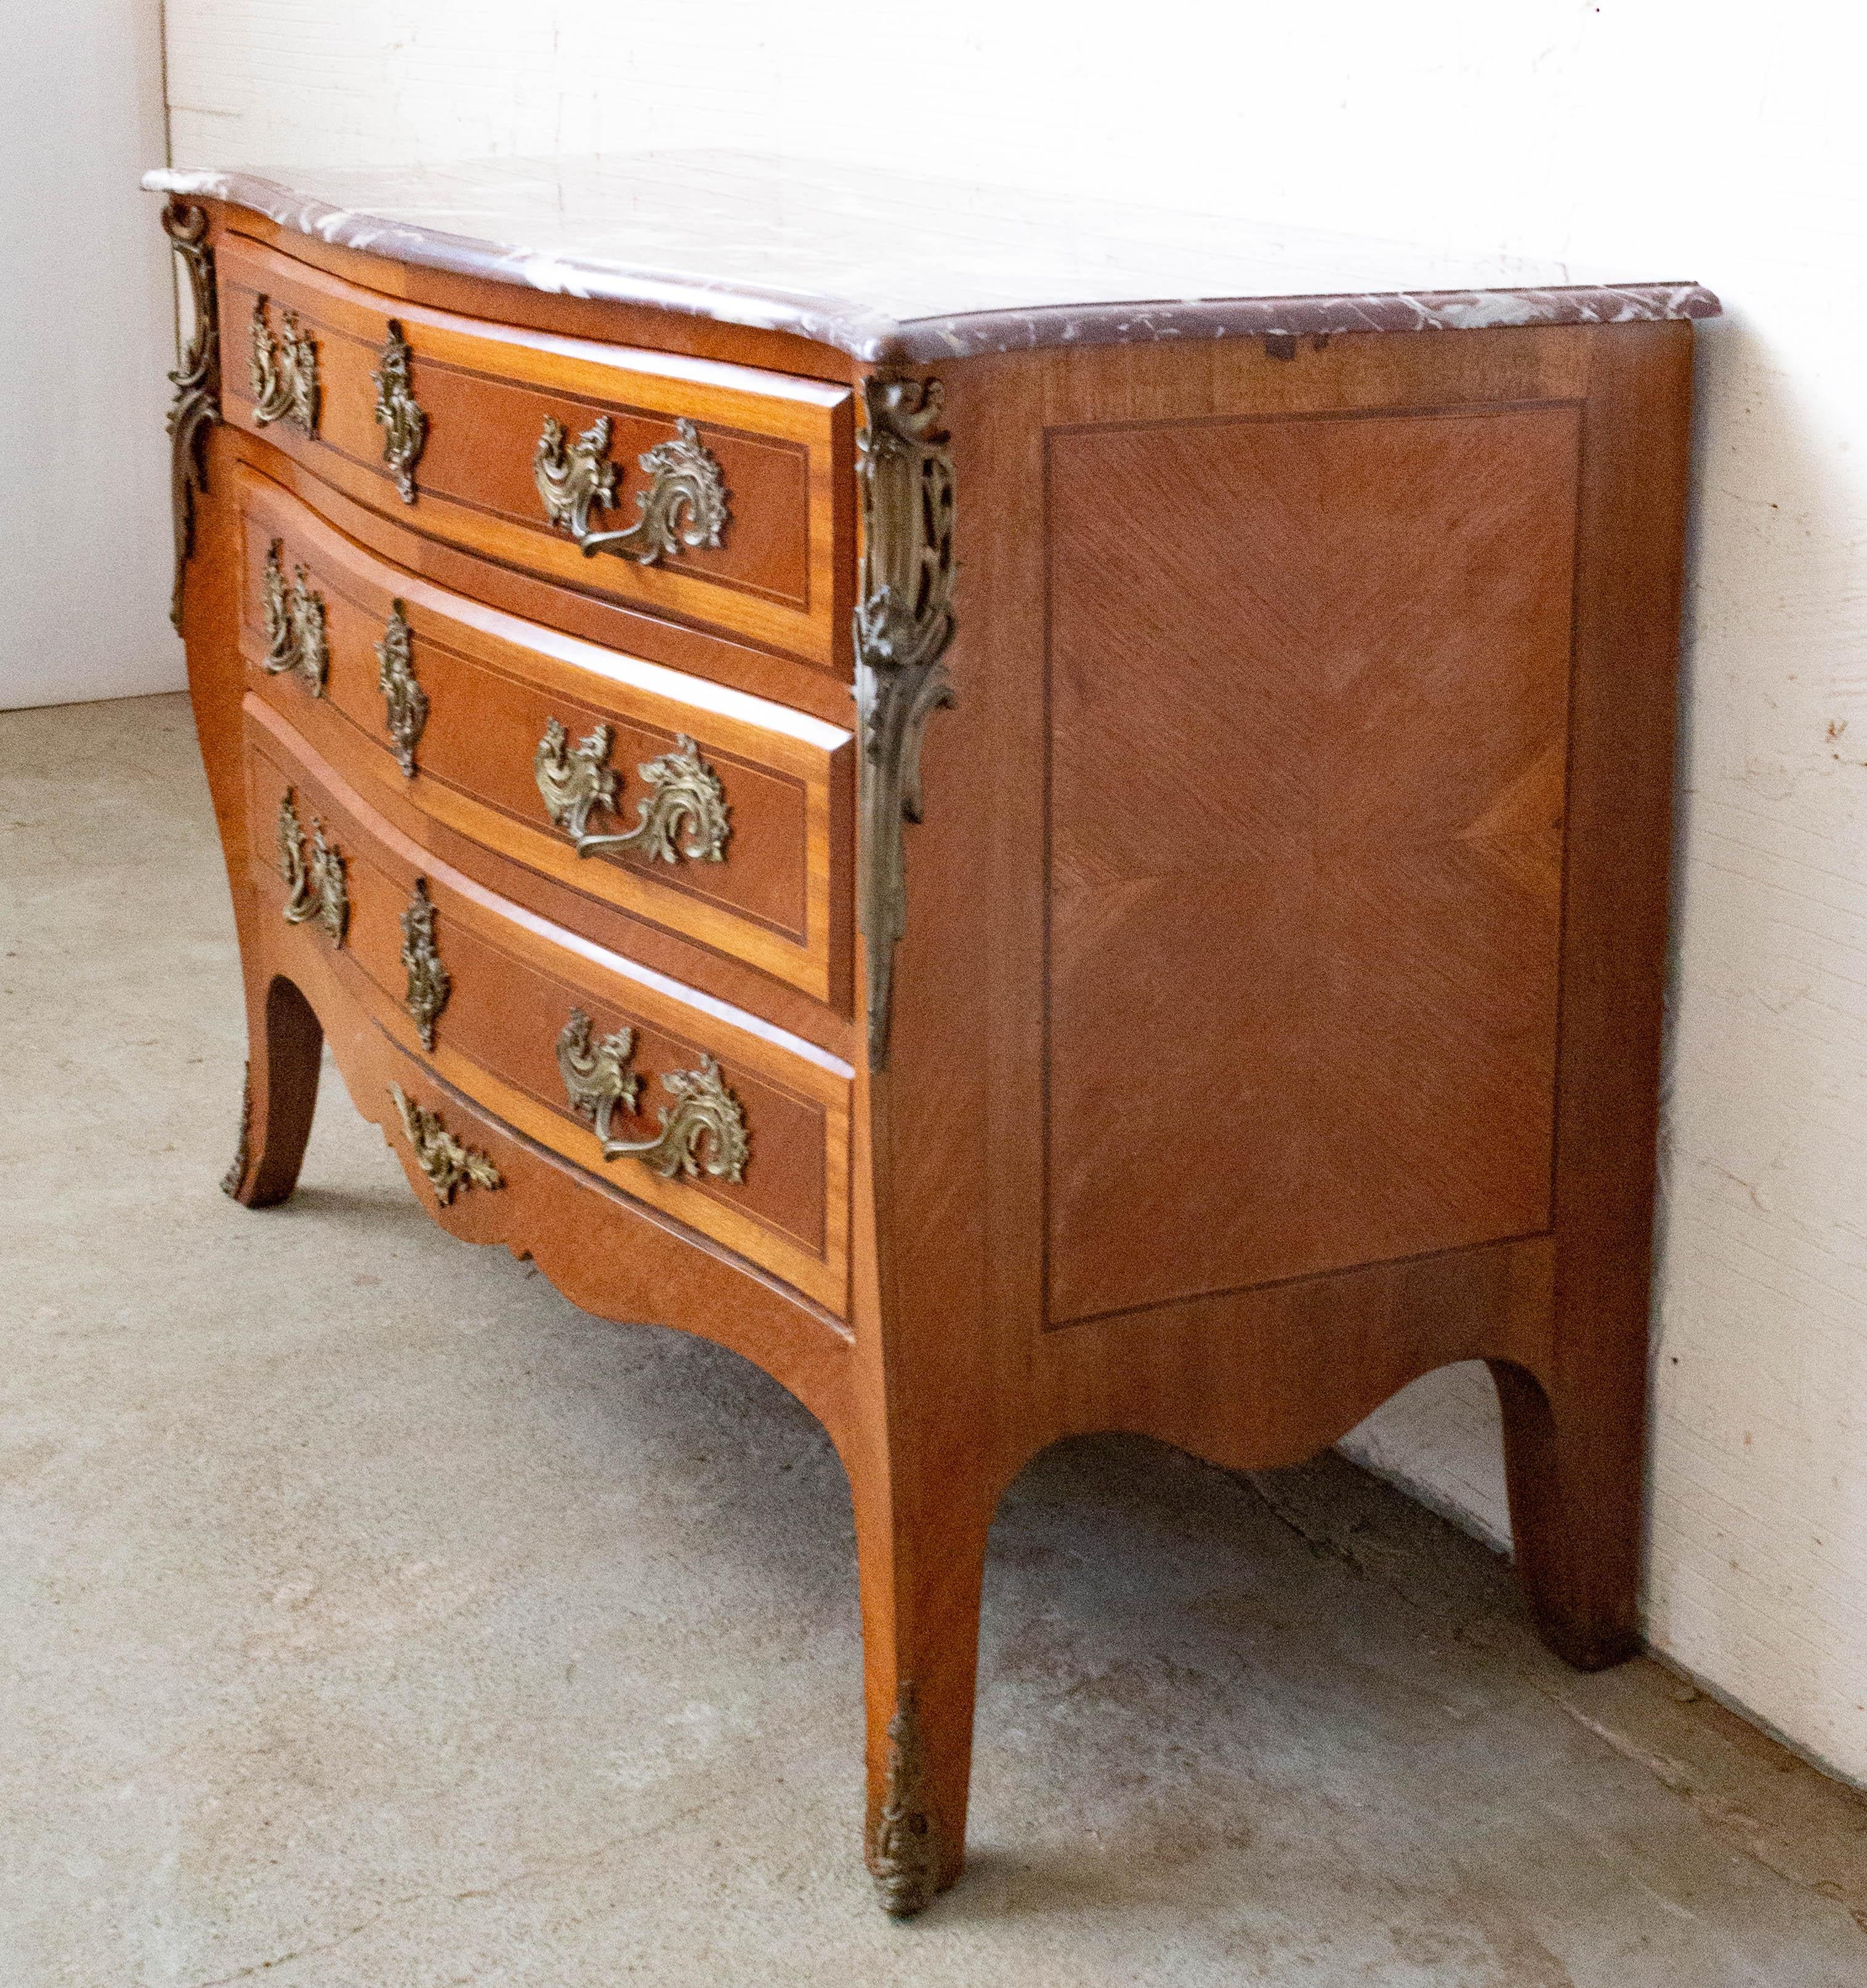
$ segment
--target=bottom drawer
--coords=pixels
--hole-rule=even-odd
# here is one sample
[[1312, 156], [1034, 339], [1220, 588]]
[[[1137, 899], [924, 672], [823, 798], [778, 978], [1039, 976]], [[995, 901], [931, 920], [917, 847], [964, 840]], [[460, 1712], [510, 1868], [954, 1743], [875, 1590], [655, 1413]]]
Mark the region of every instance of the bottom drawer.
[[387, 823], [272, 709], [250, 695], [245, 702], [249, 834], [261, 898], [391, 1036], [479, 1105], [610, 1184], [771, 1272], [840, 1317], [847, 1314], [851, 1070], [827, 1052], [557, 927], [441, 864]]

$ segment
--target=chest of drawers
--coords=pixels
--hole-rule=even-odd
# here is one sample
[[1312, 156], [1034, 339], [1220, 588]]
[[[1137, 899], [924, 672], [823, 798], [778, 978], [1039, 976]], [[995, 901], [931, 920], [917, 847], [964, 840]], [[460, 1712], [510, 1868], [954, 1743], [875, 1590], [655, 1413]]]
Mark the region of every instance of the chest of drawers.
[[1690, 324], [1717, 306], [1691, 284], [1476, 287], [1354, 245], [999, 205], [901, 248], [942, 193], [721, 158], [471, 171], [299, 189], [241, 174], [154, 174], [191, 306], [174, 407], [177, 610], [241, 934], [252, 1060], [232, 1195], [259, 1208], [293, 1190], [325, 1044], [445, 1227], [523, 1252], [590, 1312], [706, 1334], [760, 1363], [820, 1416], [848, 1469], [858, 1542], [868, 1724], [866, 1857], [889, 1911], [915, 1912], [961, 1869], [985, 1540], [999, 1493], [1037, 1449], [1073, 1432], [1131, 1429], [1239, 1467], [1299, 1460], [1436, 1364], [1487, 1360], [1503, 1404], [1514, 1524], [1527, 1604], [1561, 1655], [1595, 1667], [1632, 1648]]

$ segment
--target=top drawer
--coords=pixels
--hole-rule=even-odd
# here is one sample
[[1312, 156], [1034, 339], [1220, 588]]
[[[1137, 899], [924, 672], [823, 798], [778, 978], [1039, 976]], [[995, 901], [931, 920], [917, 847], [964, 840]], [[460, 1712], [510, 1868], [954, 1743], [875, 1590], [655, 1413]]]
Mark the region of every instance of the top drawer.
[[359, 502], [408, 517], [422, 530], [495, 559], [658, 613], [709, 624], [845, 674], [853, 570], [853, 421], [850, 390], [803, 378], [514, 328], [404, 303], [354, 286], [234, 235], [217, 252], [225, 419], [266, 439]]

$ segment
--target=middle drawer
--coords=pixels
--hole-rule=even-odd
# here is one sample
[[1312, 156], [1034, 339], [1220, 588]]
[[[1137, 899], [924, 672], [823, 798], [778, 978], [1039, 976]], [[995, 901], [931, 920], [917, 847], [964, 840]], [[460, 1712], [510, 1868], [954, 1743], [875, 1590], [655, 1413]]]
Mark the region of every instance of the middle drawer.
[[285, 491], [243, 467], [236, 472], [242, 538], [241, 642], [250, 687], [299, 728], [345, 776], [556, 881], [752, 965], [828, 1004], [847, 1008], [850, 955], [847, 812], [851, 734], [782, 705], [568, 637], [448, 592], [366, 552]]

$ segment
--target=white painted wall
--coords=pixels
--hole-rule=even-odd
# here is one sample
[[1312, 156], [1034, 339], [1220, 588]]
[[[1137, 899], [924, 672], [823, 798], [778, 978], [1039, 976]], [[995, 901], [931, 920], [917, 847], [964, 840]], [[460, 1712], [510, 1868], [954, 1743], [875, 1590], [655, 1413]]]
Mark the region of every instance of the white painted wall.
[[182, 651], [167, 620], [171, 560], [164, 370], [172, 362], [174, 307], [168, 250], [137, 177], [164, 152], [161, 0], [5, 0], [0, 43], [0, 708], [171, 690], [183, 682]]
[[[1676, 971], [1655, 1364], [1649, 1626], [1655, 1645], [1851, 1777], [1867, 1780], [1867, 181], [1858, 100], [1865, 32], [1852, 11], [1794, 0], [1769, 10], [1717, 0], [1337, 0], [1333, 6], [1128, 0], [949, 0], [932, 12], [854, 0], [717, 0], [708, 8], [582, 6], [570, 0], [169, 0], [175, 157], [203, 165], [729, 143], [1177, 204], [1708, 281], [1730, 310], [1701, 343], [1699, 478], [1688, 640]], [[1495, 1412], [1482, 1371], [1454, 1370], [1409, 1390], [1351, 1445], [1493, 1533], [1504, 1527]]]

